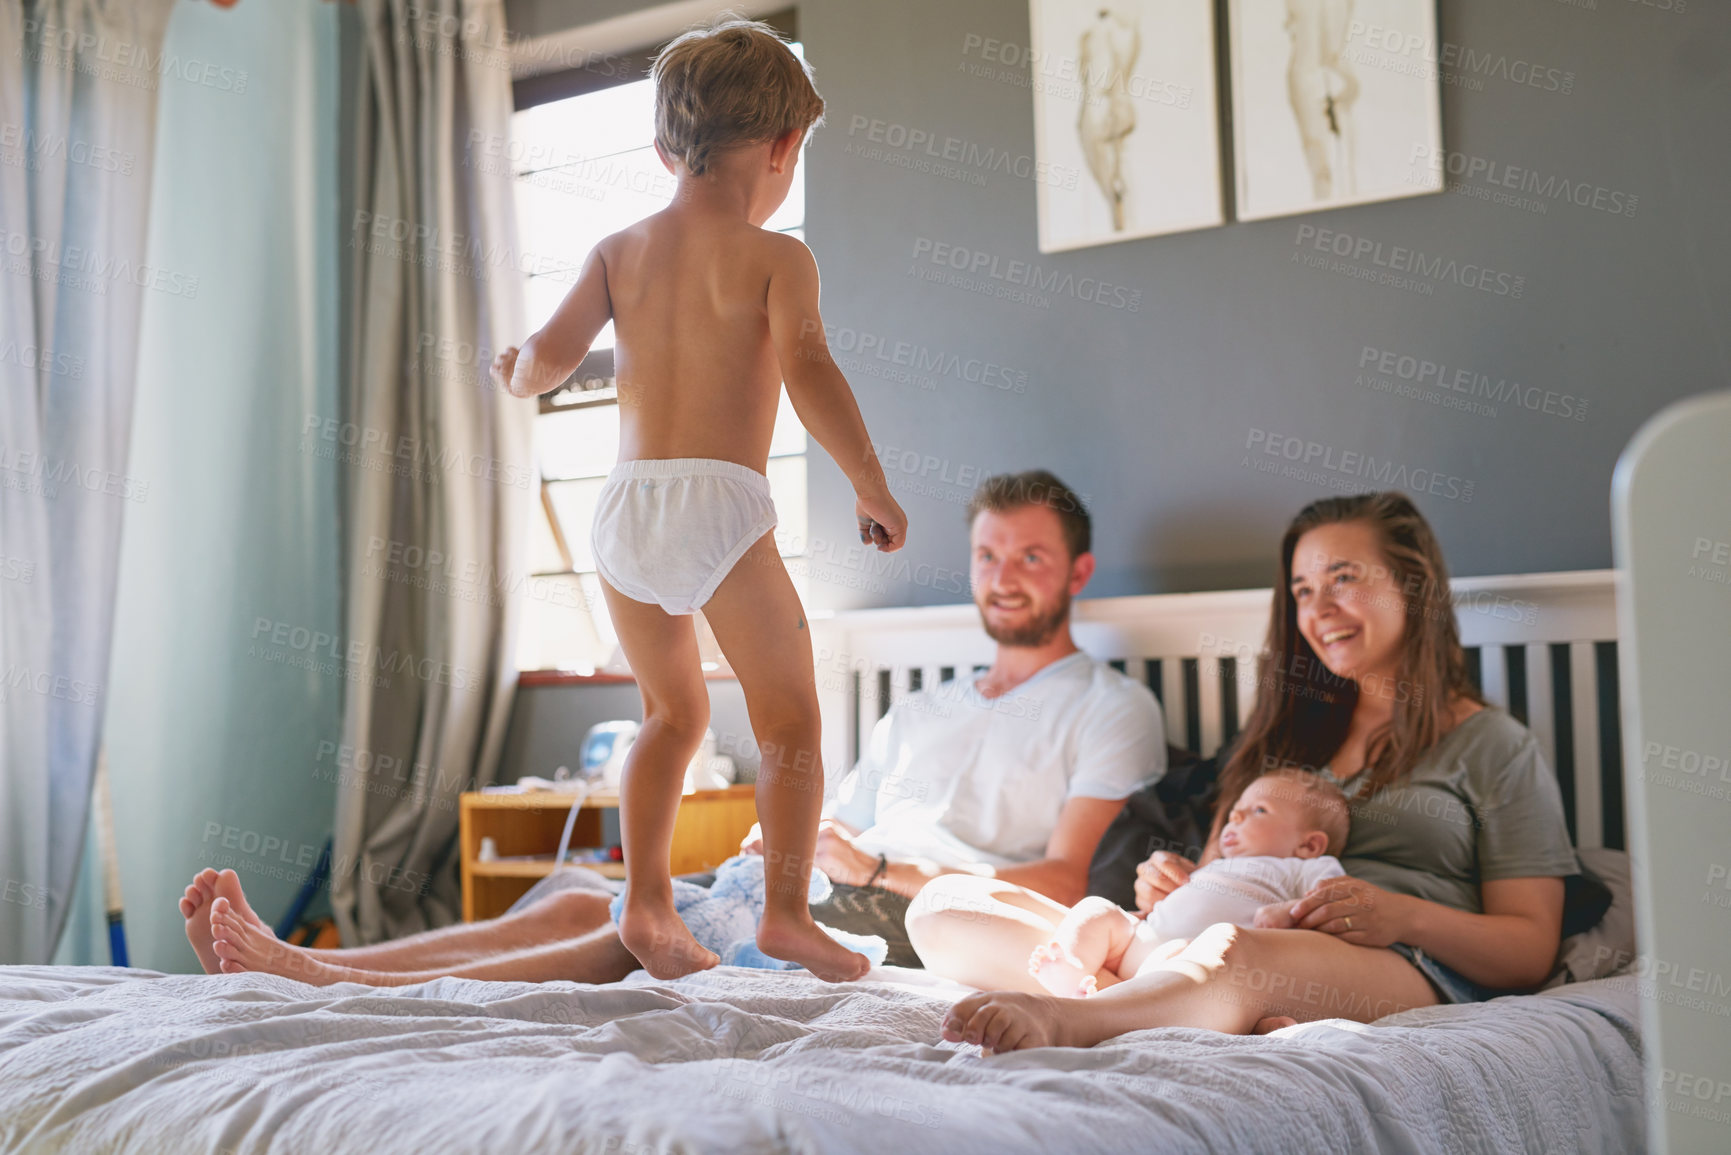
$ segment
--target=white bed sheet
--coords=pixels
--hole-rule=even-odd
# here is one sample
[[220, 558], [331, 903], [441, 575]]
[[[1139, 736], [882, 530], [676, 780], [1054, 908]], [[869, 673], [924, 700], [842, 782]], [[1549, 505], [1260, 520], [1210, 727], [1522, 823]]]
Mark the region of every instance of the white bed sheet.
[[724, 968], [665, 984], [640, 972], [620, 985], [526, 984], [447, 979], [408, 988], [314, 987], [270, 976], [184, 976], [100, 968], [0, 967], [0, 1151], [451, 1154], [537, 1152], [1001, 1152], [1638, 1151], [1644, 1146], [1637, 995], [1626, 979], [1577, 984], [1539, 995], [1407, 1012], [1367, 1027], [1337, 1019], [1256, 1038], [1179, 1028], [1135, 1032], [1088, 1050], [1048, 1049], [990, 1057], [938, 1039], [939, 1018], [959, 988], [884, 969], [862, 984], [829, 987], [808, 976]]

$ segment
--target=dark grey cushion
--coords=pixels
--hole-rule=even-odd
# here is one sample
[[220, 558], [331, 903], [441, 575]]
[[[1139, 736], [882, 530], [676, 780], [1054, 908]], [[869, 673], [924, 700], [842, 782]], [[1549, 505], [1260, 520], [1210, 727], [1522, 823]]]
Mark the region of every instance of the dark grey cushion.
[[1127, 909], [1135, 907], [1134, 886], [1137, 866], [1157, 850], [1169, 850], [1196, 861], [1200, 856], [1211, 826], [1213, 806], [1218, 795], [1218, 758], [1202, 759], [1190, 751], [1168, 746], [1168, 769], [1164, 776], [1132, 794], [1100, 840], [1090, 865], [1088, 894], [1102, 896]]

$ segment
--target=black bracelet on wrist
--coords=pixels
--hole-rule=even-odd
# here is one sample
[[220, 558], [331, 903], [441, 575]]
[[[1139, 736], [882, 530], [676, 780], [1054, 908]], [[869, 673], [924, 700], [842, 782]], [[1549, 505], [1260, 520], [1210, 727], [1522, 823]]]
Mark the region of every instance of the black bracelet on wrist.
[[878, 863], [876, 868], [868, 879], [864, 885], [869, 888], [876, 884], [877, 880], [886, 872], [888, 864], [887, 857], [881, 853], [878, 856]]

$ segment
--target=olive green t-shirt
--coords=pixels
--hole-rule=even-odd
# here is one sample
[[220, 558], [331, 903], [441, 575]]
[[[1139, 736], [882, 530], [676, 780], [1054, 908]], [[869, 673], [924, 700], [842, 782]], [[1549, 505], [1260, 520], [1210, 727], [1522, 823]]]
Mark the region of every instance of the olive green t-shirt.
[[1394, 893], [1406, 894], [1473, 913], [1482, 913], [1480, 883], [1519, 877], [1562, 877], [1578, 873], [1579, 865], [1568, 835], [1558, 784], [1531, 732], [1505, 712], [1491, 706], [1467, 717], [1420, 758], [1408, 776], [1366, 798], [1354, 799], [1355, 783], [1341, 783], [1324, 767], [1321, 774], [1342, 787], [1351, 802], [1351, 825], [1344, 851], [1338, 856], [1347, 874]]

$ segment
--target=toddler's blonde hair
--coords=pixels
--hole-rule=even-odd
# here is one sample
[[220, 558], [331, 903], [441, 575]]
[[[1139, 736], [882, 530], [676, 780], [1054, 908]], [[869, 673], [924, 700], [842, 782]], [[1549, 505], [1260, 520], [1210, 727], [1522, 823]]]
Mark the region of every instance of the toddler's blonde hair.
[[767, 23], [726, 16], [719, 22], [681, 34], [659, 53], [653, 65], [656, 141], [694, 176], [705, 175], [720, 152], [734, 146], [775, 140], [791, 130], [809, 130], [823, 122], [824, 102], [812, 83], [809, 68]]

